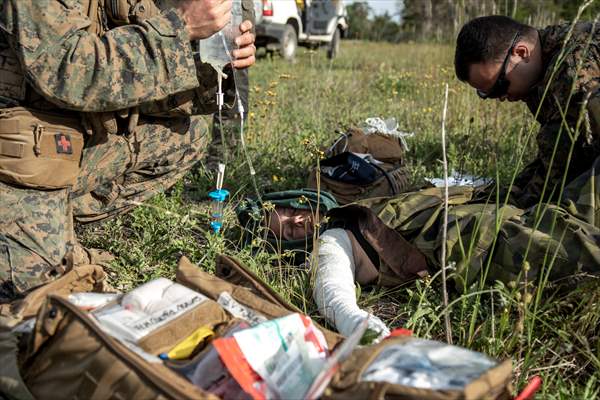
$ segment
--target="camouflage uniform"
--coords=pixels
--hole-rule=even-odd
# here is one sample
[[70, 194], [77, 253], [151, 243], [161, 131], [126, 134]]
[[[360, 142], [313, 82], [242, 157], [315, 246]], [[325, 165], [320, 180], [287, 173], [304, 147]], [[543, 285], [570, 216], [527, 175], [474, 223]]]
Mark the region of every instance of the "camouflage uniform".
[[[91, 135], [86, 136], [79, 177], [73, 187], [55, 190], [28, 189], [0, 182], [0, 294], [10, 299], [61, 274], [72, 262], [72, 251], [75, 244], [73, 218], [85, 222], [98, 220], [122, 213], [175, 183], [202, 156], [207, 128], [205, 118], [193, 115], [195, 110], [206, 109], [203, 98], [214, 98], [214, 92], [207, 94], [216, 85], [215, 74], [203, 75], [203, 69], [197, 66], [183, 21], [175, 10], [158, 11], [118, 27], [105, 15], [104, 1], [0, 0], [0, 107], [24, 106], [56, 111], [82, 118]], [[155, 4], [148, 0], [127, 3], [146, 6], [145, 11]]]
[[[545, 72], [543, 80], [533, 87], [527, 99], [527, 105], [534, 114], [540, 109], [537, 119], [541, 126], [537, 139], [539, 150], [537, 159], [523, 170], [511, 191], [511, 203], [504, 206], [495, 204], [495, 193], [486, 196], [485, 191], [464, 187], [450, 187], [447, 245], [447, 261], [455, 265], [456, 273], [452, 275], [459, 290], [478, 280], [512, 282], [527, 279], [530, 283], [541, 279], [560, 280], [579, 274], [600, 274], [600, 140], [600, 29], [593, 30], [590, 23], [576, 24], [571, 40], [567, 42], [565, 56], [559, 54], [570, 25], [553, 26], [540, 31]], [[349, 212], [336, 211], [330, 214], [332, 226], [344, 226], [353, 216], [374, 213], [378, 219], [363, 217], [362, 232], [353, 231], [367, 254], [375, 254], [376, 274], [358, 270], [355, 275], [370, 276], [373, 283], [393, 285], [420, 277], [419, 259], [413, 254], [416, 248], [425, 256], [428, 266], [438, 269], [442, 263], [441, 257], [443, 216], [443, 188], [430, 188], [393, 197], [365, 200], [351, 206]], [[546, 193], [541, 196], [547, 173], [549, 177]], [[560, 196], [560, 186], [564, 176], [565, 187]], [[402, 246], [404, 256], [393, 253]], [[553, 64], [561, 62], [552, 77]], [[408, 241], [414, 248], [407, 247], [403, 240]], [[562, 124], [562, 113], [567, 124]], [[549, 91], [542, 97], [547, 86]]]
[[[590, 169], [570, 183], [566, 188], [560, 204], [543, 203], [525, 210], [509, 205], [497, 207], [495, 203], [473, 202], [474, 191], [470, 188], [456, 187], [450, 189], [447, 246], [448, 261], [456, 265], [455, 280], [459, 289], [478, 279], [507, 282], [523, 280], [526, 272], [529, 282], [536, 281], [544, 274], [552, 280], [558, 280], [581, 273], [600, 274], [600, 194], [597, 190], [600, 179], [600, 157]], [[425, 255], [430, 266], [438, 268], [441, 264], [442, 229], [443, 219], [443, 188], [432, 188], [418, 192], [406, 193], [391, 199], [368, 200], [363, 204], [369, 207], [387, 227], [394, 229]]]
[[[571, 38], [564, 47], [565, 53], [561, 56], [564, 40], [571, 27], [570, 24], [551, 26], [539, 31], [541, 44], [543, 67], [545, 72], [542, 80], [533, 87], [525, 101], [541, 126], [537, 136], [538, 152], [537, 158], [525, 168], [517, 178], [513, 190], [514, 197], [520, 207], [529, 207], [539, 201], [546, 177], [549, 176], [545, 197], [556, 199], [562, 178], [566, 174], [566, 184], [588, 169], [595, 158], [600, 154], [600, 27], [594, 27], [592, 23], [578, 23], [574, 28]], [[570, 134], [562, 123], [562, 113], [570, 129], [575, 130], [580, 113], [584, 117], [577, 131]], [[571, 145], [573, 149], [569, 158]]]
[[[478, 201], [476, 190], [470, 187], [449, 187], [449, 218], [446, 241], [448, 263], [455, 265], [455, 272], [452, 276], [459, 291], [479, 280], [492, 282], [498, 280], [506, 283], [524, 281], [535, 282], [542, 278], [556, 281], [584, 274], [600, 275], [600, 194], [597, 189], [600, 184], [600, 156], [587, 171], [575, 179], [566, 187], [560, 204], [542, 203], [525, 210], [512, 205], [498, 206], [493, 202]], [[438, 270], [442, 262], [444, 188], [430, 188], [417, 192], [405, 193], [394, 197], [369, 199], [328, 212], [328, 227], [340, 227], [350, 231], [371, 261], [366, 262], [354, 253], [357, 279], [368, 276], [359, 283], [393, 286], [423, 277], [424, 260], [432, 271]], [[352, 229], [353, 223], [359, 229]]]

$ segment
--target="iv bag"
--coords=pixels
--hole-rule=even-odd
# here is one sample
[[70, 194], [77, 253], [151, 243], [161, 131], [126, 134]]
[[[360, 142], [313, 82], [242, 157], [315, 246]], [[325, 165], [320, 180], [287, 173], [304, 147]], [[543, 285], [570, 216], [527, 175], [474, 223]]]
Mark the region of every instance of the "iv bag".
[[242, 22], [242, 9], [241, 0], [232, 0], [231, 20], [222, 30], [207, 38], [199, 41], [199, 48], [200, 58], [203, 63], [207, 63], [213, 66], [217, 71], [222, 71], [225, 65], [233, 61], [233, 57], [231, 51], [237, 48], [235, 40], [240, 34], [239, 26]]

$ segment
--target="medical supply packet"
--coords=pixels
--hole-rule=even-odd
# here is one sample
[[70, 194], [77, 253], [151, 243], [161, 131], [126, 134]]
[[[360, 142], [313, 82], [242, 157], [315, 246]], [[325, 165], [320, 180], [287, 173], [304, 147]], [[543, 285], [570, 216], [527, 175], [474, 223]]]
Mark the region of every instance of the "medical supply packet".
[[380, 381], [404, 385], [412, 387], [439, 390], [460, 390], [491, 368], [499, 364], [483, 354], [456, 346], [434, 341], [415, 338], [409, 342], [388, 347], [385, 353], [381, 353], [369, 366], [362, 375], [361, 379], [365, 381]]
[[[221, 358], [244, 389], [254, 389], [250, 392], [254, 399], [275, 398], [303, 398], [325, 365], [328, 352], [325, 338], [308, 317], [296, 313], [288, 316], [266, 322], [255, 327], [235, 333], [233, 338], [217, 339], [215, 345]], [[260, 381], [248, 377], [248, 373], [241, 374], [240, 365], [245, 362], [266, 384], [268, 391], [260, 387]], [[256, 391], [256, 385], [261, 389]]]
[[339, 370], [321, 396], [322, 400], [361, 400], [367, 398], [394, 398], [428, 400], [456, 400], [509, 399], [511, 394], [512, 368], [510, 360], [500, 362], [480, 353], [439, 342], [411, 337], [404, 332], [395, 334], [375, 345], [356, 348], [347, 360], [341, 363]]
[[73, 293], [68, 296], [69, 301], [77, 306], [81, 309], [90, 311], [106, 305], [107, 304], [117, 299], [121, 295], [118, 293], [106, 293], [84, 292], [77, 293]]
[[267, 318], [260, 314], [254, 310], [241, 304], [234, 299], [230, 294], [226, 292], [222, 292], [217, 299], [217, 303], [235, 317], [243, 320], [248, 322], [252, 326], [258, 325], [267, 321]]
[[[169, 368], [183, 376], [200, 389], [226, 399], [233, 399], [248, 400], [253, 398], [244, 391], [222, 361], [214, 345], [211, 343], [201, 352], [195, 355], [190, 360], [174, 360], [170, 359], [165, 362]], [[247, 322], [234, 319], [220, 332], [221, 337], [231, 337], [236, 332], [251, 327]]]
[[333, 351], [326, 361], [320, 373], [315, 378], [310, 388], [304, 397], [308, 400], [319, 399], [335, 374], [338, 370], [341, 362], [347, 359], [359, 344], [369, 326], [369, 318], [367, 317], [358, 325], [353, 333]]
[[91, 313], [99, 323], [101, 327], [114, 336], [126, 340], [136, 342], [155, 330], [196, 307], [208, 299], [206, 296], [164, 278], [158, 278], [139, 287], [124, 295], [118, 304], [110, 304]]

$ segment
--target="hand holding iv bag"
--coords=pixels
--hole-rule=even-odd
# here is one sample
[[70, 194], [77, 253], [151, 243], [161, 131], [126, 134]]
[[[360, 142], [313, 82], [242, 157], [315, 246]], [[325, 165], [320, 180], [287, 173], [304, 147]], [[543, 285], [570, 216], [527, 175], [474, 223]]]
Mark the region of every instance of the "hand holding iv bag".
[[205, 39], [199, 41], [199, 48], [200, 58], [203, 63], [210, 64], [217, 72], [221, 72], [225, 66], [233, 61], [232, 51], [238, 47], [234, 40], [242, 33], [239, 28], [243, 18], [241, 0], [232, 0], [231, 18], [227, 25], [220, 31]]

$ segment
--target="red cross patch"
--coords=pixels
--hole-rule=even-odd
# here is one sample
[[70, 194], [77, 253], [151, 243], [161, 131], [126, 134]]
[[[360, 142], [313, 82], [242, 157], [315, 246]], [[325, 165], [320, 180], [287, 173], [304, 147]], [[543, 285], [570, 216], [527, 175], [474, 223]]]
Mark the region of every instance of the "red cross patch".
[[71, 140], [69, 135], [63, 134], [56, 134], [55, 136], [55, 140], [57, 153], [68, 154], [72, 154], [72, 145]]

